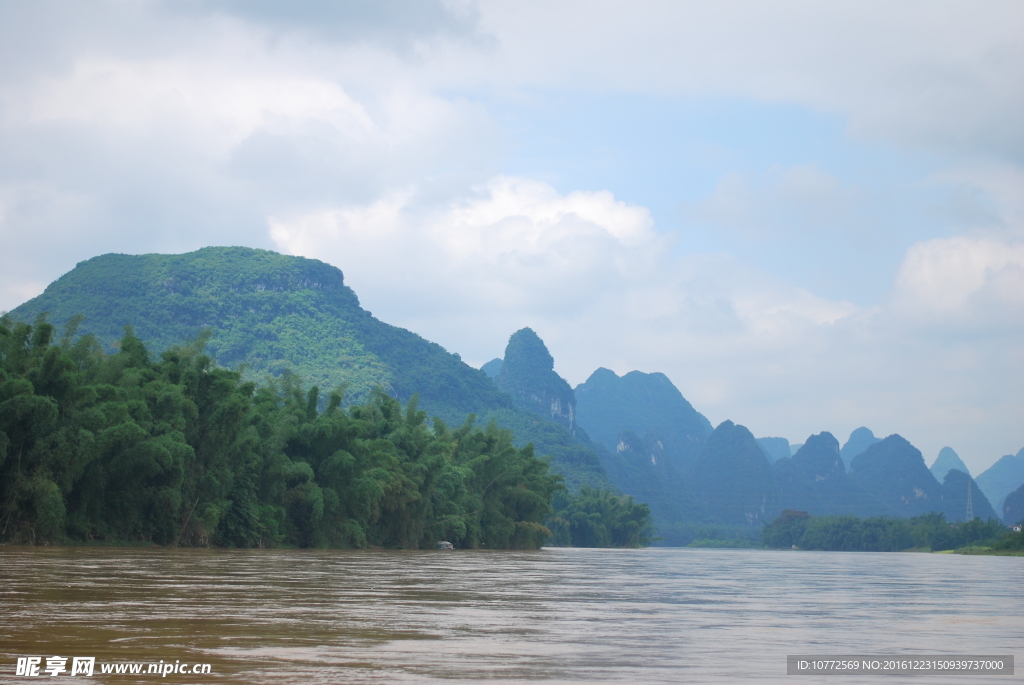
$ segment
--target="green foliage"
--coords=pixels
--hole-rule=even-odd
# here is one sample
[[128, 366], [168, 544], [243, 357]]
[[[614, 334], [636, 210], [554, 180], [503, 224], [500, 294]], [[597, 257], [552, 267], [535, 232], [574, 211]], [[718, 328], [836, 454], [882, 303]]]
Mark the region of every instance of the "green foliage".
[[597, 446], [590, 442], [580, 429], [575, 436], [562, 426], [530, 412], [519, 409], [502, 409], [486, 413], [483, 418], [487, 422], [494, 421], [497, 425], [513, 433], [517, 446], [533, 445], [537, 454], [549, 459], [552, 469], [562, 475], [569, 490], [575, 492], [585, 485], [594, 488], [612, 489], [601, 463]]
[[132, 325], [151, 351], [160, 354], [185, 340], [205, 338], [207, 354], [222, 366], [241, 369], [246, 380], [261, 380], [268, 374], [280, 379], [289, 370], [321, 388], [346, 388], [346, 402], [365, 402], [377, 386], [404, 402], [417, 392], [425, 409], [459, 423], [470, 413], [511, 406], [511, 400], [495, 388], [486, 374], [463, 363], [457, 356], [407, 330], [385, 324], [360, 307], [356, 294], [344, 284], [341, 270], [320, 261], [240, 247], [212, 247], [181, 255], [103, 255], [78, 264], [75, 269], [48, 286], [44, 293], [10, 312], [12, 319], [29, 322], [44, 312], [57, 324], [73, 324], [69, 342], [76, 332], [91, 335], [107, 351], [120, 341], [124, 325]]
[[618, 495], [606, 490], [595, 490], [584, 485], [575, 496], [565, 491], [556, 495], [554, 504], [556, 511], [548, 521], [548, 525], [552, 532], [552, 544], [559, 546], [590, 547], [625, 547], [636, 548], [649, 545], [652, 538], [651, 514], [647, 505], [635, 503], [631, 497]]
[[1003, 537], [991, 545], [992, 549], [1009, 551], [1024, 552], [1024, 531], [1011, 532], [1006, 533]]
[[156, 361], [130, 327], [125, 329], [116, 353], [108, 354], [91, 334], [76, 338], [74, 319], [59, 344], [53, 344], [54, 327], [41, 318], [31, 325], [0, 318], [0, 539], [7, 541], [68, 542], [89, 541], [252, 547], [273, 545], [419, 548], [446, 539], [460, 547], [537, 548], [551, 535], [542, 523], [551, 512], [551, 496], [564, 486], [530, 447], [516, 448], [511, 433], [492, 424], [480, 431], [471, 418], [452, 431], [439, 418], [430, 426], [414, 395], [406, 407], [380, 389], [369, 392], [364, 403], [343, 409], [339, 392], [322, 399], [318, 386], [305, 390], [294, 373], [286, 372], [260, 388], [237, 372], [219, 367], [204, 352], [202, 339], [187, 347], [171, 346]]
[[915, 548], [939, 551], [993, 542], [1004, 534], [1006, 528], [994, 519], [983, 521], [977, 518], [968, 522], [950, 524], [942, 514], [932, 513], [907, 519], [884, 517], [862, 519], [852, 516], [809, 516], [804, 512], [788, 510], [762, 529], [762, 543], [768, 547], [839, 551], [898, 551]]

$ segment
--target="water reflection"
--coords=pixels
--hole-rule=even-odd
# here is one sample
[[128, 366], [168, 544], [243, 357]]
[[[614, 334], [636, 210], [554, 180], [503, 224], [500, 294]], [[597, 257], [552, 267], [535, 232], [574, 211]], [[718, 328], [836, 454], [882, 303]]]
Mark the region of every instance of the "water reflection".
[[[503, 681], [674, 683], [787, 682], [785, 656], [789, 653], [1013, 653], [1024, 637], [1024, 602], [1019, 589], [1024, 576], [1024, 558], [935, 555], [664, 549], [512, 552], [117, 549], [113, 548], [0, 548], [0, 678], [14, 680], [14, 657], [28, 655], [95, 656], [102, 661], [179, 661], [212, 663], [215, 677], [167, 676], [175, 682], [376, 683], [382, 682]], [[131, 675], [108, 676], [110, 682], [133, 682]]]

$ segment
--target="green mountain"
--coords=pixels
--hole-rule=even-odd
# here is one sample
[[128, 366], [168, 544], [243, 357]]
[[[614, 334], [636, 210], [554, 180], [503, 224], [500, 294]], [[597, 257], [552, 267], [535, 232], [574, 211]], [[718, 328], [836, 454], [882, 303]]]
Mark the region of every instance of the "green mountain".
[[938, 511], [945, 514], [946, 520], [953, 522], [967, 521], [967, 513], [970, 508], [972, 518], [980, 518], [986, 521], [990, 519], [1000, 519], [988, 500], [973, 479], [966, 473], [957, 469], [952, 469], [945, 475], [942, 488], [943, 494], [943, 506]]
[[554, 361], [546, 346], [533, 330], [524, 327], [509, 338], [503, 360], [495, 360], [486, 365], [496, 369], [494, 384], [511, 395], [515, 408], [492, 411], [482, 416], [485, 422], [496, 421], [499, 426], [511, 430], [519, 443], [532, 442], [538, 454], [553, 455], [552, 468], [563, 475], [570, 490], [575, 492], [584, 485], [598, 489], [612, 489], [602, 464], [599, 449], [575, 421], [576, 401], [572, 388], [553, 369]]
[[809, 437], [792, 458], [781, 459], [774, 464], [776, 482], [779, 489], [779, 508], [784, 509], [806, 511], [813, 515], [852, 515], [864, 517], [895, 513], [879, 502], [847, 474], [840, 453], [839, 444], [832, 434], [823, 432]]
[[1002, 511], [1002, 518], [1004, 522], [1011, 525], [1021, 523], [1024, 519], [1024, 485], [1023, 485], [1007, 495], [1004, 501]]
[[865, 427], [861, 427], [854, 430], [847, 441], [843, 446], [840, 453], [848, 472], [851, 467], [853, 459], [872, 445], [880, 441], [880, 439], [874, 436], [871, 430]]
[[852, 460], [850, 477], [883, 504], [893, 509], [900, 516], [908, 517], [944, 510], [942, 487], [925, 465], [921, 452], [901, 436], [895, 434], [871, 445]]
[[664, 464], [681, 476], [686, 473], [701, 452], [708, 437], [714, 431], [709, 421], [694, 408], [664, 374], [633, 371], [620, 377], [609, 369], [599, 368], [582, 384], [576, 387], [578, 422], [592, 438], [601, 443], [611, 452], [620, 451], [621, 435], [625, 430], [654, 445], [648, 455], [657, 461], [660, 456]]
[[576, 398], [569, 384], [553, 370], [554, 361], [544, 343], [531, 328], [522, 328], [510, 337], [501, 366], [493, 379], [496, 386], [511, 396], [514, 404], [517, 408], [543, 416], [561, 425], [571, 432], [576, 428], [575, 412]]
[[650, 508], [658, 534], [671, 544], [686, 544], [690, 540], [682, 541], [672, 530], [678, 523], [700, 521], [700, 512], [693, 499], [684, 479], [664, 456], [664, 449], [661, 442], [650, 434], [642, 439], [630, 430], [620, 431], [615, 450], [611, 451], [599, 444], [601, 461], [610, 482], [621, 491], [647, 504]]
[[698, 505], [703, 509], [708, 519], [716, 522], [735, 525], [754, 525], [771, 521], [777, 515], [776, 496], [772, 467], [749, 430], [726, 420], [714, 430], [688, 476], [688, 481]]
[[419, 392], [421, 409], [458, 423], [466, 414], [512, 407], [510, 399], [496, 388], [485, 373], [463, 363], [459, 357], [407, 330], [383, 323], [361, 308], [354, 292], [344, 284], [342, 271], [321, 261], [242, 247], [212, 247], [181, 255], [103, 255], [83, 262], [47, 287], [44, 293], [9, 312], [13, 319], [30, 323], [43, 313], [59, 328], [80, 314], [84, 316], [77, 333], [94, 335], [106, 349], [114, 348], [128, 324], [154, 355], [210, 329], [206, 350], [222, 367], [242, 367], [246, 377], [258, 380], [268, 374], [298, 373], [307, 385], [318, 385], [325, 391], [340, 387], [346, 388], [346, 402], [363, 402], [377, 385], [404, 403]]
[[995, 506], [997, 510], [1002, 511], [1004, 499], [1013, 491], [1024, 484], [1024, 448], [1015, 455], [1004, 455], [988, 469], [977, 477], [976, 482], [988, 498]]
[[481, 366], [481, 370], [491, 378], [495, 378], [499, 372], [503, 364], [503, 360], [499, 358], [496, 358]]
[[970, 471], [962, 461], [953, 449], [947, 446], [941, 449], [935, 461], [930, 468], [930, 470], [939, 482], [943, 482], [948, 472], [954, 468], [970, 476]]
[[633, 371], [620, 377], [608, 368], [598, 368], [585, 382], [576, 387], [578, 424], [601, 446], [602, 463], [610, 481], [622, 491], [648, 504], [660, 536], [669, 544], [687, 544], [696, 531], [681, 535], [680, 525], [701, 520], [701, 514], [685, 481], [685, 476], [700, 453], [712, 428], [706, 418], [697, 412], [664, 374]]

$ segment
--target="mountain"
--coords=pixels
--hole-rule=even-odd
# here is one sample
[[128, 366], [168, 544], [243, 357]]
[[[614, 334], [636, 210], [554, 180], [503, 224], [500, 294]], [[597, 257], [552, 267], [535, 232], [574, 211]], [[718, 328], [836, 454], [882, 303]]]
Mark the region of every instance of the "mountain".
[[770, 437], [758, 438], [757, 442], [765, 455], [772, 464], [781, 459], [793, 456], [796, 452], [791, 452], [790, 445], [786, 438]]
[[553, 370], [554, 361], [544, 343], [531, 328], [522, 328], [510, 337], [501, 367], [493, 380], [495, 385], [509, 395], [517, 408], [546, 417], [573, 432], [576, 426], [576, 400], [572, 387]]
[[1024, 519], [1024, 484], [1005, 497], [1002, 510], [1002, 520], [1009, 525], [1021, 523]]
[[867, 517], [894, 513], [890, 508], [882, 504], [848, 475], [840, 454], [839, 443], [831, 433], [823, 432], [809, 437], [792, 458], [783, 458], [774, 463], [775, 479], [778, 489], [778, 506], [782, 509], [805, 511], [813, 515], [844, 514]]
[[627, 431], [654, 447], [648, 451], [651, 458], [662, 463], [680, 476], [686, 472], [700, 453], [713, 429], [709, 421], [694, 408], [664, 374], [632, 371], [620, 377], [609, 369], [599, 368], [582, 384], [576, 387], [577, 409], [577, 420], [590, 436], [612, 452], [620, 451], [621, 434]]
[[880, 441], [867, 427], [861, 427], [854, 430], [851, 434], [847, 442], [843, 446], [841, 450], [841, 455], [847, 470], [850, 470], [854, 458], [865, 451], [868, 447]]
[[553, 454], [552, 467], [564, 476], [567, 486], [574, 491], [585, 485], [595, 488], [611, 488], [598, 447], [576, 423], [576, 399], [571, 387], [553, 369], [554, 361], [546, 346], [533, 330], [525, 328], [514, 333], [510, 338], [502, 361], [493, 381], [495, 385], [511, 395], [515, 407], [487, 413], [482, 418], [485, 422], [495, 420], [499, 426], [514, 431], [517, 445], [532, 441], [538, 454]]
[[937, 457], [930, 470], [939, 482], [943, 482], [947, 473], [952, 469], [956, 469], [970, 476], [970, 472], [954, 450], [948, 446], [942, 448]]
[[610, 482], [622, 491], [648, 504], [660, 535], [669, 543], [684, 544], [689, 541], [678, 537], [677, 523], [698, 521], [701, 517], [684, 478], [702, 450], [712, 427], [706, 418], [696, 411], [664, 374], [632, 371], [620, 377], [608, 368], [598, 368], [585, 382], [575, 387], [578, 423], [601, 448], [601, 459]]
[[1008, 494], [1024, 484], [1024, 448], [1015, 455], [1004, 455], [988, 469], [977, 477], [976, 482], [998, 511], [1003, 510], [1003, 501]]
[[[242, 368], [247, 377], [257, 381], [295, 371], [306, 385], [319, 385], [326, 399], [329, 390], [344, 386], [346, 403], [362, 402], [378, 386], [405, 403], [418, 392], [419, 408], [450, 423], [461, 424], [469, 414], [476, 414], [483, 425], [492, 419], [514, 432], [517, 448], [533, 441], [537, 456], [552, 455], [551, 467], [562, 474], [571, 490], [588, 483], [594, 487], [610, 487], [597, 455], [557, 424], [516, 408], [510, 396], [499, 389], [485, 371], [471, 368], [455, 355], [407, 330], [381, 322], [361, 307], [355, 293], [345, 285], [341, 270], [320, 261], [242, 247], [212, 247], [181, 255], [105, 255], [85, 261], [46, 288], [45, 292], [9, 313], [14, 320], [32, 321], [45, 312], [58, 327], [84, 314], [76, 332], [94, 335], [108, 349], [121, 339], [125, 325], [131, 325], [153, 357], [210, 329], [206, 350], [221, 366]], [[570, 387], [559, 378], [563, 406], [572, 406]]]
[[895, 434], [871, 445], [852, 460], [850, 477], [882, 504], [889, 507], [902, 517], [910, 517], [944, 509], [942, 487], [925, 465], [921, 452], [901, 436]]
[[992, 507], [989, 501], [975, 482], [967, 473], [956, 469], [951, 469], [945, 476], [942, 488], [943, 494], [943, 504], [940, 511], [945, 514], [947, 520], [951, 522], [958, 522], [967, 520], [968, 505], [968, 492], [970, 492], [970, 507], [972, 518], [981, 518], [984, 522], [990, 519], [1001, 519]]
[[725, 421], [716, 428], [708, 438], [704, 449], [695, 462], [687, 478], [697, 503], [710, 521], [736, 525], [754, 525], [772, 520], [777, 513], [772, 467], [751, 433], [746, 427]]
[[663, 443], [651, 434], [642, 439], [630, 430], [619, 432], [619, 438], [614, 451], [610, 451], [601, 444], [597, 443], [602, 464], [610, 482], [619, 490], [648, 505], [659, 534], [667, 540], [678, 542], [668, 531], [677, 523], [699, 519], [699, 512], [682, 477], [665, 457]]
[[154, 356], [212, 329], [205, 349], [222, 367], [244, 366], [246, 375], [254, 380], [294, 370], [307, 385], [319, 385], [323, 391], [345, 386], [347, 403], [362, 401], [377, 385], [404, 402], [419, 392], [420, 408], [451, 421], [460, 421], [468, 413], [512, 407], [511, 399], [495, 387], [486, 374], [463, 363], [459, 357], [409, 331], [380, 321], [361, 307], [355, 293], [344, 284], [342, 271], [321, 261], [242, 247], [212, 247], [181, 255], [139, 255], [107, 254], [85, 261], [47, 287], [42, 294], [9, 312], [12, 319], [30, 322], [46, 312], [50, 322], [60, 327], [80, 314], [85, 317], [78, 326], [78, 334], [93, 334], [106, 349], [114, 346], [129, 324]]
[[491, 378], [495, 378], [499, 372], [502, 366], [503, 360], [499, 358], [495, 358], [481, 366], [481, 370]]

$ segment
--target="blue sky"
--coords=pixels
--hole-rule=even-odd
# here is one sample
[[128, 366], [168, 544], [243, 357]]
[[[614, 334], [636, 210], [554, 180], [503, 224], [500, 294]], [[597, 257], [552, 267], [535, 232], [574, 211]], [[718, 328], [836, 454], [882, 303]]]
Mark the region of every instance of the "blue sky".
[[418, 332], [479, 365], [501, 353], [510, 333], [528, 324], [549, 344], [559, 371], [575, 386], [596, 369], [663, 371], [715, 425], [726, 418], [795, 443], [825, 429], [843, 440], [857, 426], [906, 436], [931, 462], [944, 444], [955, 448], [975, 472], [1024, 445], [1024, 46], [1024, 7], [1015, 2], [720, 2], [346, 2], [40, 0], [0, 3], [0, 308], [15, 308], [80, 261], [105, 252], [180, 252], [218, 244], [241, 244], [318, 258], [340, 267], [365, 306], [382, 319]]
[[[868, 306], [885, 295], [907, 248], [916, 241], [954, 229], [944, 207], [958, 188], [924, 182], [941, 163], [927, 155], [911, 155], [894, 148], [848, 137], [843, 115], [817, 112], [801, 106], [730, 99], [673, 98], [628, 94], [541, 92], [524, 103], [488, 103], [510, 138], [502, 166], [504, 173], [544, 179], [563, 193], [580, 188], [613, 188], [618, 199], [649, 208], [658, 230], [678, 232], [681, 250], [706, 252], [725, 251], [766, 270], [784, 273], [793, 283], [827, 296]], [[777, 206], [741, 225], [722, 226], [700, 208], [726, 176], [739, 176], [754, 194], [768, 192], [781, 171], [802, 167], [813, 168], [856, 196], [855, 205], [839, 216], [794, 200], [791, 207]]]

